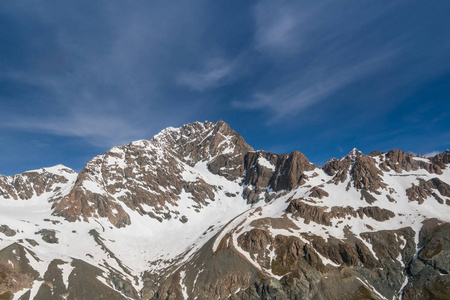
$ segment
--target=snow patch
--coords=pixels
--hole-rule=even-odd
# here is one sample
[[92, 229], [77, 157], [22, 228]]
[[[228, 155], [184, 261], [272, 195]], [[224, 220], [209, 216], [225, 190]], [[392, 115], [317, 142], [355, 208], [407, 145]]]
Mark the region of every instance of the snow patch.
[[266, 158], [260, 156], [257, 161], [259, 165], [269, 169], [273, 171], [275, 171], [275, 166], [270, 163]]

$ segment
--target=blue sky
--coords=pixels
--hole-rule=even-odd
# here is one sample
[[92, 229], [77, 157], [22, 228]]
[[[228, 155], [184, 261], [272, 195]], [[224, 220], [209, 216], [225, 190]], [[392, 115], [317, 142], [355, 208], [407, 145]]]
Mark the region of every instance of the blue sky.
[[298, 150], [319, 166], [332, 157], [341, 157], [355, 147], [366, 153], [396, 148], [415, 153], [442, 152], [450, 146], [450, 2], [446, 1], [112, 1], [49, 1], [1, 1], [0, 9], [0, 174], [8, 175], [61, 163], [78, 171], [95, 155], [102, 154], [114, 145], [122, 145], [138, 139], [148, 139], [167, 126], [177, 127], [189, 122], [225, 120], [254, 148], [280, 153]]

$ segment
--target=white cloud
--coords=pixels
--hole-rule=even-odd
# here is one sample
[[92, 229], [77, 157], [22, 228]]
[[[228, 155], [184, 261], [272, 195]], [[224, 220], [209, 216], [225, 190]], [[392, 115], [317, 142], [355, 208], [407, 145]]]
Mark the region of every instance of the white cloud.
[[278, 54], [297, 53], [300, 47], [307, 47], [304, 42], [307, 42], [310, 31], [320, 27], [323, 21], [319, 18], [321, 10], [326, 2], [313, 2], [309, 3], [278, 1], [260, 1], [254, 8], [253, 13], [256, 27], [255, 38], [255, 47], [259, 50], [274, 54]]
[[424, 154], [423, 155], [428, 158], [429, 157], [433, 157], [438, 154], [443, 153], [440, 151], [430, 151], [432, 152], [428, 152]]
[[45, 118], [20, 118], [20, 120], [1, 121], [0, 126], [9, 128], [13, 128], [32, 132], [47, 133], [54, 135], [83, 138], [91, 144], [98, 146], [107, 146], [119, 145], [131, 142], [132, 140], [144, 137], [148, 134], [149, 128], [139, 128], [136, 124], [132, 124], [123, 118], [117, 115], [112, 115], [100, 114], [97, 112], [73, 112], [64, 116]]
[[225, 60], [221, 58], [214, 58], [207, 61], [205, 65], [202, 69], [198, 71], [194, 71], [182, 72], [178, 75], [177, 80], [178, 84], [183, 85], [195, 90], [200, 91], [221, 86], [225, 84], [229, 81], [234, 70], [234, 63]]

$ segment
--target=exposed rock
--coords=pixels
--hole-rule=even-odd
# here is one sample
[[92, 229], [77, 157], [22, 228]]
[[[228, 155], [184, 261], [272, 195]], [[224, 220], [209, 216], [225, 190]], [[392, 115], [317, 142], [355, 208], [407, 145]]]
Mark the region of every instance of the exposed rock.
[[387, 199], [391, 202], [395, 202], [395, 199], [389, 195], [386, 195]]
[[292, 220], [285, 216], [286, 217], [280, 218], [261, 218], [251, 222], [250, 225], [252, 227], [262, 229], [267, 229], [271, 228], [276, 229], [283, 229], [287, 230], [296, 229], [294, 230], [299, 229]]
[[[409, 153], [406, 153], [400, 150], [394, 149], [388, 152], [385, 156], [385, 161], [380, 164], [380, 168], [385, 171], [389, 171], [391, 169], [398, 173], [400, 173], [404, 170], [408, 172], [412, 170], [424, 169], [430, 173], [442, 174], [441, 168], [438, 164], [432, 163], [428, 163], [421, 160], [415, 160], [413, 155]], [[439, 159], [436, 160], [439, 161]]]
[[0, 294], [0, 299], [3, 300], [12, 300], [14, 298], [14, 294], [12, 292], [8, 291], [7, 292]]
[[450, 292], [450, 237], [450, 223], [443, 224], [434, 220], [430, 220], [425, 222], [419, 237], [420, 242], [418, 246], [421, 250], [408, 266], [408, 271], [410, 275], [408, 283], [403, 292], [403, 299], [447, 299]]
[[293, 199], [289, 204], [286, 210], [286, 214], [287, 213], [293, 214], [294, 217], [298, 217], [304, 219], [304, 221], [307, 225], [311, 221], [328, 226], [331, 226], [331, 219], [332, 215], [325, 210], [328, 208], [308, 204], [304, 202], [299, 199]]
[[364, 215], [380, 222], [388, 220], [396, 216], [392, 211], [374, 206], [362, 207], [355, 211], [353, 207], [333, 207], [328, 211], [329, 208], [315, 205], [310, 205], [302, 201], [304, 199], [295, 199], [290, 202], [286, 210], [287, 213], [293, 214], [293, 217], [302, 218], [307, 225], [311, 221], [316, 223], [328, 226], [332, 225], [331, 219], [335, 218], [342, 219], [351, 216], [356, 217], [358, 214], [361, 219]]
[[350, 168], [353, 162], [350, 160], [338, 160], [334, 158], [330, 160], [322, 167], [322, 168], [326, 174], [333, 176], [333, 182], [337, 183], [335, 184], [342, 183], [347, 179], [347, 175]]
[[10, 293], [15, 293], [20, 290], [27, 288], [31, 288], [34, 281], [39, 277], [39, 273], [31, 267], [28, 257], [35, 260], [35, 253], [16, 243], [14, 243], [0, 251], [0, 295], [10, 295]]
[[104, 284], [97, 278], [102, 276], [103, 271], [79, 259], [74, 259], [72, 262], [73, 269], [69, 277], [69, 285], [67, 289], [69, 295], [67, 299], [93, 299], [91, 300], [104, 299], [107, 295], [107, 299], [116, 300], [123, 300], [127, 299], [118, 292]]
[[244, 251], [249, 252], [252, 257], [257, 258], [259, 264], [264, 267], [268, 269], [271, 267], [270, 264], [271, 262], [269, 258], [270, 249], [272, 248], [273, 240], [270, 233], [264, 230], [260, 229], [253, 229], [247, 232], [246, 232], [238, 237], [238, 244]]
[[438, 154], [431, 158], [430, 159], [432, 163], [437, 165], [442, 169], [448, 168], [447, 167], [447, 165], [450, 164], [450, 151], [448, 150], [445, 151], [445, 152]]
[[40, 234], [45, 242], [52, 244], [54, 244], [58, 243], [58, 239], [56, 236], [56, 232], [53, 230], [45, 229], [43, 229], [39, 231], [34, 234]]
[[347, 155], [342, 158], [341, 159], [341, 160], [346, 161], [354, 161], [361, 157], [365, 156], [364, 153], [355, 148], [353, 148]]
[[320, 188], [320, 187], [317, 186], [313, 188], [312, 187], [310, 197], [313, 197], [321, 199], [324, 197], [328, 197], [330, 195], [327, 192]]
[[442, 181], [438, 178], [434, 178], [427, 181], [423, 180], [424, 179], [419, 178], [419, 185], [411, 185], [413, 186], [405, 191], [410, 201], [416, 201], [422, 204], [428, 197], [432, 196], [438, 200], [443, 205], [443, 200], [432, 190], [438, 190], [442, 196], [450, 197], [450, 185]]
[[5, 225], [0, 225], [0, 232], [9, 237], [16, 235], [16, 231], [12, 230], [9, 226]]
[[[305, 183], [307, 178], [304, 172], [311, 171], [318, 167], [313, 164], [299, 151], [295, 151], [289, 154], [281, 155], [259, 151], [257, 152], [249, 152], [245, 158], [245, 171], [244, 184], [249, 187], [244, 191], [244, 195], [248, 200], [248, 202], [253, 203], [257, 202], [261, 199], [270, 200], [272, 196], [266, 191], [270, 190], [276, 192], [284, 190], [290, 190], [297, 186]], [[261, 160], [266, 161], [265, 165], [261, 164]], [[266, 167], [269, 165], [273, 167]]]
[[[208, 241], [191, 260], [184, 265], [183, 269], [172, 273], [157, 287], [156, 293], [152, 297], [150, 291], [146, 290], [142, 298], [161, 299], [183, 299], [182, 289], [180, 284], [181, 278], [181, 271], [184, 271], [184, 277], [183, 284], [190, 293], [190, 298], [207, 299], [225, 299], [229, 297], [232, 299], [243, 299], [242, 294], [234, 295], [239, 290], [243, 291], [251, 285], [258, 282], [260, 278], [265, 276], [255, 269], [252, 265], [230, 246], [213, 253], [211, 249], [213, 241]], [[164, 277], [164, 274], [157, 274], [158, 278]]]
[[117, 272], [113, 270], [111, 270], [111, 272], [108, 277], [107, 280], [116, 290], [121, 292], [128, 297], [132, 299], [140, 299], [140, 297], [138, 293], [134, 287], [133, 286], [129, 279], [124, 279], [122, 275]]
[[367, 207], [363, 207], [358, 209], [357, 212], [362, 219], [364, 214], [365, 215], [380, 222], [382, 222], [390, 219], [391, 218], [395, 217], [395, 213], [389, 210], [380, 208], [375, 206], [371, 206]]
[[381, 188], [385, 188], [387, 185], [383, 182], [381, 177], [383, 173], [376, 167], [375, 162], [373, 158], [368, 156], [361, 156], [357, 157], [350, 171], [350, 175], [353, 181], [354, 187], [358, 189], [364, 189], [368, 191], [377, 193], [377, 190]]
[[50, 168], [43, 168], [39, 170], [25, 172], [19, 175], [7, 176], [0, 175], [0, 197], [7, 199], [22, 200], [26, 200], [40, 196], [44, 193], [54, 193], [54, 196], [49, 198], [58, 198], [58, 193], [60, 190], [59, 184], [64, 184], [68, 182], [68, 176], [75, 174], [73, 170], [61, 165]]
[[[248, 199], [248, 202], [255, 203], [262, 199], [267, 199], [271, 195], [266, 194], [267, 190], [271, 183], [277, 179], [277, 174], [276, 167], [280, 165], [282, 160], [287, 159], [283, 156], [281, 156], [268, 152], [259, 151], [257, 152], [249, 152], [245, 158], [245, 171], [244, 184], [248, 187], [243, 191], [244, 197]], [[273, 169], [266, 167], [269, 165], [273, 166]], [[265, 162], [265, 166], [261, 164], [261, 161]]]
[[293, 271], [301, 268], [308, 264], [315, 269], [323, 269], [324, 267], [319, 257], [311, 246], [303, 242], [298, 238], [279, 235], [275, 239], [275, 251], [276, 257], [272, 264], [272, 271], [276, 274], [281, 276]]
[[[123, 227], [130, 224], [130, 217], [124, 210], [121, 205], [116, 202], [111, 201], [111, 198], [106, 195], [98, 194], [87, 190], [80, 185], [76, 185], [67, 196], [66, 196], [55, 206], [54, 214], [65, 217], [69, 221], [86, 221], [91, 217], [107, 217], [111, 223], [117, 227]], [[76, 182], [83, 182], [84, 173], [80, 173]]]
[[57, 266], [64, 264], [65, 262], [57, 259], [52, 261], [49, 265], [47, 270], [44, 275], [44, 281], [41, 285], [34, 299], [39, 300], [53, 300], [53, 299], [57, 300], [64, 299], [62, 295], [68, 295], [65, 283], [64, 282], [61, 269]]
[[385, 154], [385, 152], [377, 151], [376, 150], [372, 151], [369, 155], [369, 156], [374, 157], [375, 157]]
[[206, 158], [209, 155], [217, 157], [208, 163], [208, 168], [214, 173], [224, 177], [230, 180], [235, 180], [242, 177], [245, 171], [244, 166], [244, 157], [250, 151], [254, 151], [252, 147], [248, 145], [242, 137], [229, 127], [229, 125], [222, 121], [218, 121], [213, 132], [214, 142], [209, 144], [210, 150], [202, 146], [197, 148], [203, 151], [207, 150], [199, 159], [199, 161]]
[[276, 178], [271, 185], [272, 189], [276, 191], [285, 190], [290, 190], [299, 185], [304, 184], [305, 176], [303, 172], [311, 171], [318, 167], [310, 162], [303, 154], [298, 151], [295, 151], [290, 153], [286, 159], [281, 161], [281, 165], [278, 169], [280, 175]]
[[372, 204], [378, 200], [365, 189], [361, 189], [361, 200], [365, 200], [367, 203]]

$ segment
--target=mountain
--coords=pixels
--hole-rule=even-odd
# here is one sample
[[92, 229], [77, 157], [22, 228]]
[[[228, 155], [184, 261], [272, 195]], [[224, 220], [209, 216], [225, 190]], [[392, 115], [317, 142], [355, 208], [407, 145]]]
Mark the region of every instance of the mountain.
[[0, 299], [395, 299], [448, 299], [450, 289], [450, 155], [448, 151], [429, 158], [420, 157], [398, 150], [365, 154], [355, 149], [341, 159], [334, 158], [319, 168], [298, 151], [283, 155], [262, 151], [256, 151], [223, 121], [186, 124], [179, 128], [167, 128], [149, 140], [141, 140], [112, 149], [88, 162], [79, 174], [61, 165], [12, 176], [0, 176]]

